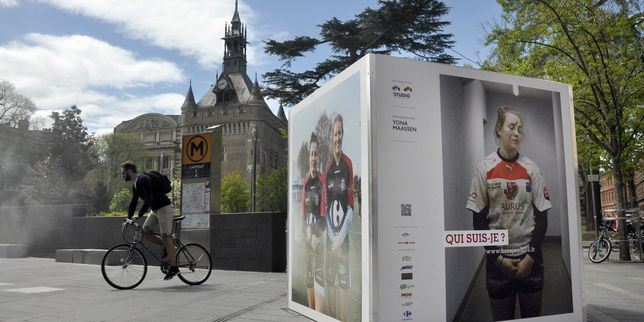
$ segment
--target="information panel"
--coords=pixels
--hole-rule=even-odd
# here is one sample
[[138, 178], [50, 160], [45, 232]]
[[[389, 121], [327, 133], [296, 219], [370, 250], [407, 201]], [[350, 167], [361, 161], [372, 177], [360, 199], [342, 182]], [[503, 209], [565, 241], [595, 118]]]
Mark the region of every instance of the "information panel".
[[[221, 128], [216, 128], [212, 133], [200, 133], [182, 136], [182, 173], [181, 214], [187, 216], [181, 225], [185, 228], [190, 228], [205, 229], [209, 228], [210, 219], [210, 215], [219, 211], [220, 175], [221, 165], [217, 154], [213, 154], [213, 151], [217, 151], [217, 143], [221, 144]], [[213, 198], [217, 200], [211, 207]], [[212, 185], [216, 189], [211, 189]]]

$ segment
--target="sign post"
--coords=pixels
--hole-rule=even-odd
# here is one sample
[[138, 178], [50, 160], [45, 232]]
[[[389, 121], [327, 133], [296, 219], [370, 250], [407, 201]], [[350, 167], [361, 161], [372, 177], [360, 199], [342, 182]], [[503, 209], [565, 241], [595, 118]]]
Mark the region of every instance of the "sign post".
[[187, 135], [182, 136], [182, 177], [181, 214], [187, 216], [182, 224], [184, 228], [209, 229], [209, 215], [219, 212], [220, 198], [221, 164], [221, 127], [215, 127], [212, 132]]

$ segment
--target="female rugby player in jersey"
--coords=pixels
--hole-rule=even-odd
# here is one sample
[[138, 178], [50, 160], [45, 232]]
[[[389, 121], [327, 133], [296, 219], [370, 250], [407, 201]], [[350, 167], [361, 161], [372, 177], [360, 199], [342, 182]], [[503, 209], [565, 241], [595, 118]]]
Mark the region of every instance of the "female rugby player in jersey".
[[498, 150], [488, 156], [477, 166], [471, 184], [468, 201], [466, 207], [473, 212], [473, 224], [475, 229], [485, 230], [508, 229], [508, 245], [495, 247], [486, 247], [486, 286], [490, 300], [492, 314], [494, 321], [514, 319], [515, 306], [518, 298], [522, 318], [540, 316], [543, 284], [543, 260], [541, 250], [541, 245], [547, 226], [547, 210], [551, 208], [548, 190], [540, 171], [534, 162], [519, 153], [519, 147], [523, 135], [522, 118], [518, 112], [509, 107], [501, 107], [497, 112], [495, 131], [499, 144]]
[[327, 235], [326, 284], [330, 315], [342, 321], [347, 321], [348, 303], [348, 291], [351, 286], [349, 260], [349, 241], [348, 234], [352, 219], [354, 203], [354, 188], [352, 162], [342, 151], [343, 133], [343, 117], [339, 114], [334, 117], [332, 128], [332, 151], [333, 156], [326, 170], [326, 187]]
[[309, 168], [304, 181], [302, 207], [302, 216], [304, 220], [305, 241], [307, 250], [306, 269], [306, 276], [308, 303], [309, 307], [318, 311], [322, 312], [324, 307], [324, 260], [322, 250], [322, 242], [325, 234], [326, 226], [325, 219], [326, 215], [325, 208], [326, 201], [325, 199], [326, 191], [324, 175], [318, 169], [318, 137], [312, 132], [309, 143]]

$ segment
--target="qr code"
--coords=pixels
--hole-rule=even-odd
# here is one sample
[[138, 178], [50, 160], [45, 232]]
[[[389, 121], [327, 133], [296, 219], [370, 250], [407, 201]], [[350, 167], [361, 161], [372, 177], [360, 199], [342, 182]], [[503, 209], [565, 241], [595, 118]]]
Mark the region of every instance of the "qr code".
[[401, 204], [401, 216], [410, 216], [412, 215], [412, 211], [411, 204]]

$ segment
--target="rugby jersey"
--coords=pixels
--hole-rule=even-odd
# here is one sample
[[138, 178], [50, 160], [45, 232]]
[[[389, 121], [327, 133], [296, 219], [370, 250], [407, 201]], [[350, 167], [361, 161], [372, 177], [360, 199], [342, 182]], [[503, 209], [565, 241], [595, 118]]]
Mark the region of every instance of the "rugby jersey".
[[325, 214], [325, 207], [326, 203], [325, 196], [325, 182], [324, 175], [318, 171], [315, 177], [312, 178], [308, 173], [306, 177], [303, 189], [302, 212], [302, 216], [305, 220], [306, 224], [311, 226], [314, 234], [318, 237], [320, 230], [324, 230], [325, 224], [324, 220]]
[[508, 229], [509, 245], [499, 247], [505, 250], [507, 255], [519, 256], [527, 252], [528, 248], [535, 225], [533, 206], [542, 213], [552, 207], [550, 200], [549, 192], [539, 169], [534, 162], [522, 155], [518, 155], [512, 160], [503, 159], [498, 151], [489, 155], [476, 167], [474, 176], [471, 183], [466, 207], [477, 213], [481, 212], [485, 207], [489, 207], [488, 216], [490, 229]]
[[326, 208], [329, 213], [327, 220], [330, 220], [332, 230], [337, 233], [342, 229], [345, 222], [347, 211], [350, 206], [352, 210], [354, 206], [354, 188], [352, 163], [350, 159], [343, 153], [338, 163], [332, 158], [326, 170]]

